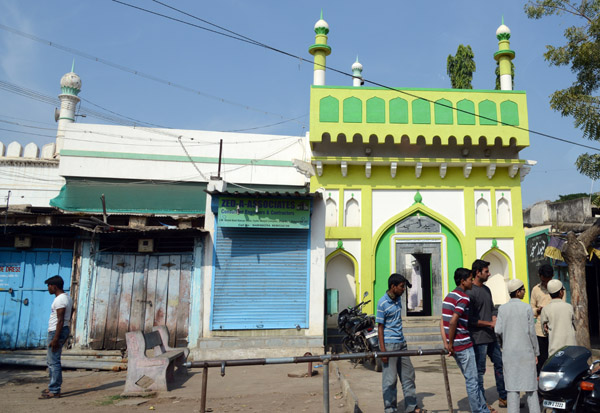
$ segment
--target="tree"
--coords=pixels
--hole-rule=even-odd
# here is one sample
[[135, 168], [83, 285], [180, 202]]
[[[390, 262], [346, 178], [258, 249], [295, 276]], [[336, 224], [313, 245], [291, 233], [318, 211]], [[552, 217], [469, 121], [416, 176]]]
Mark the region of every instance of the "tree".
[[[501, 88], [500, 79], [500, 75], [499, 62], [496, 62], [496, 70], [495, 68], [496, 81], [495, 90], [500, 90]], [[514, 64], [511, 60], [511, 71], [512, 85], [512, 89], [514, 89], [514, 86], [515, 68]]]
[[458, 48], [455, 56], [449, 55], [447, 61], [447, 73], [450, 78], [452, 88], [457, 89], [472, 89], [472, 84], [473, 74], [476, 70], [476, 65], [474, 60], [474, 53], [469, 45], [463, 46], [461, 43]]
[[[583, 131], [583, 136], [591, 140], [600, 141], [600, 99], [594, 95], [600, 87], [600, 0], [563, 1], [553, 0], [537, 0], [528, 2], [525, 6], [525, 12], [529, 18], [536, 19], [553, 15], [570, 15], [580, 18], [581, 26], [572, 26], [567, 28], [564, 33], [567, 44], [557, 47], [548, 44], [544, 57], [553, 66], [569, 66], [575, 75], [575, 80], [570, 87], [554, 92], [550, 97], [550, 107], [565, 116], [573, 117], [575, 126]], [[586, 250], [600, 234], [600, 219], [577, 237], [572, 231], [567, 234], [567, 243], [562, 255], [569, 268], [572, 302], [576, 318], [577, 341], [581, 345], [589, 347], [590, 341], [588, 319], [588, 302], [586, 290], [585, 263], [588, 255]], [[583, 154], [577, 159], [576, 166], [579, 172], [595, 180], [600, 178], [600, 154]]]

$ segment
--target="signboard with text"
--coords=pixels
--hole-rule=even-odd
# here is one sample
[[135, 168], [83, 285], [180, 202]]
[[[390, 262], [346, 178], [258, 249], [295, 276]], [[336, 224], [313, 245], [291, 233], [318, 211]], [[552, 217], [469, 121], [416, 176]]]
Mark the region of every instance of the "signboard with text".
[[21, 263], [0, 263], [0, 289], [7, 289], [10, 287], [15, 287], [19, 283], [21, 274]]
[[218, 215], [218, 224], [223, 227], [250, 228], [275, 228], [298, 229], [308, 229], [310, 221], [310, 200], [306, 199], [275, 199], [223, 197], [219, 198]]

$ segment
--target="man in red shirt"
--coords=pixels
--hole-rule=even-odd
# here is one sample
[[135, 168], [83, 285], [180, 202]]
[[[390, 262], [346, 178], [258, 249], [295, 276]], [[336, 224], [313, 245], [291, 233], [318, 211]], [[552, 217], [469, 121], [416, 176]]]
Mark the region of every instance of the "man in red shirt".
[[473, 282], [473, 277], [469, 269], [459, 267], [454, 274], [455, 283], [457, 287], [443, 299], [442, 316], [440, 327], [442, 338], [449, 355], [454, 357], [465, 379], [467, 394], [472, 413], [490, 413], [478, 383], [478, 374], [473, 344], [468, 329], [469, 306], [470, 300], [466, 292], [472, 288]]

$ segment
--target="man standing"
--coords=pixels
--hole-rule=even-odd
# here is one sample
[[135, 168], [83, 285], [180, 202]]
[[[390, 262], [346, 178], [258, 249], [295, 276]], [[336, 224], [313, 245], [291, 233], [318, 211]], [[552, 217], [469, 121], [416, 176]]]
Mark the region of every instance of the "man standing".
[[548, 352], [549, 357], [564, 346], [573, 345], [577, 345], [576, 341], [574, 315], [573, 309], [571, 305], [563, 301], [565, 291], [562, 282], [558, 280], [550, 280], [547, 285], [547, 289], [552, 299], [550, 303], [543, 308], [540, 317], [544, 332], [548, 337], [549, 341]]
[[46, 280], [48, 291], [51, 295], [56, 295], [51, 307], [51, 312], [49, 320], [48, 333], [48, 340], [47, 363], [49, 369], [50, 383], [48, 389], [42, 391], [41, 399], [48, 399], [60, 397], [62, 378], [61, 356], [62, 348], [68, 337], [69, 333], [69, 327], [72, 309], [72, 302], [70, 298], [63, 290], [64, 284], [63, 278], [57, 275]]
[[472, 413], [486, 413], [490, 412], [478, 384], [478, 375], [473, 346], [468, 330], [469, 310], [470, 299], [466, 292], [472, 288], [473, 276], [467, 268], [457, 268], [454, 274], [454, 280], [457, 287], [444, 298], [442, 309], [442, 317], [440, 325], [442, 339], [449, 355], [454, 357], [465, 379], [467, 394]]
[[[393, 351], [406, 350], [407, 346], [402, 329], [402, 297], [408, 283], [404, 276], [394, 273], [388, 278], [388, 290], [379, 301], [377, 307], [376, 321], [378, 325], [379, 346], [381, 351]], [[419, 413], [427, 411], [417, 407], [415, 380], [415, 373], [414, 368], [409, 357], [386, 357], [382, 357], [383, 366], [382, 379], [382, 389], [385, 413], [397, 413], [397, 381], [400, 377], [404, 397], [405, 411]]]
[[520, 391], [526, 392], [529, 413], [540, 413], [540, 408], [537, 393], [537, 373], [536, 369], [537, 355], [539, 354], [538, 343], [536, 336], [533, 312], [530, 306], [521, 301], [526, 293], [522, 280], [514, 279], [509, 281], [508, 288], [511, 300], [499, 308], [495, 331], [502, 343], [502, 357], [505, 375], [505, 382], [508, 393], [508, 413], [520, 413]]
[[539, 278], [541, 282], [532, 288], [530, 299], [530, 303], [535, 319], [535, 326], [539, 349], [540, 354], [538, 358], [537, 370], [538, 376], [543, 365], [546, 361], [548, 357], [548, 337], [544, 334], [540, 318], [542, 310], [552, 299], [547, 289], [548, 282], [553, 279], [553, 271], [552, 266], [545, 264], [538, 269]]
[[506, 407], [507, 403], [506, 399], [507, 395], [505, 388], [502, 361], [502, 354], [494, 332], [497, 312], [494, 306], [490, 289], [484, 284], [488, 279], [490, 275], [489, 268], [489, 262], [478, 259], [472, 263], [472, 273], [474, 277], [472, 289], [466, 292], [470, 299], [469, 331], [473, 343], [478, 373], [478, 383], [480, 390], [485, 397], [484, 377], [486, 370], [486, 354], [490, 359], [494, 366], [494, 372], [496, 384], [496, 388], [499, 396], [499, 407]]

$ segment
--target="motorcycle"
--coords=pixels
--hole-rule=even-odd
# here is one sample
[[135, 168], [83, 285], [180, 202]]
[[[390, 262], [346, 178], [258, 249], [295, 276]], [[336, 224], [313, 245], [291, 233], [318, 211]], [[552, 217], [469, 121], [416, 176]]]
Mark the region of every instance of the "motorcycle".
[[[362, 307], [372, 301], [363, 301], [368, 296], [368, 292], [365, 292], [362, 302], [353, 307], [349, 307], [341, 311], [338, 316], [338, 329], [345, 336], [342, 340], [342, 345], [345, 352], [350, 353], [372, 352], [379, 351], [378, 331], [374, 316], [362, 312]], [[364, 360], [352, 360], [356, 363], [363, 362], [367, 362], [371, 364], [376, 372], [382, 372], [382, 360], [378, 358], [373, 361], [372, 359]]]
[[579, 346], [568, 346], [562, 348], [549, 358], [542, 368], [539, 377], [539, 393], [542, 398], [542, 406], [545, 412], [600, 413], [600, 360], [594, 360], [591, 365], [587, 363], [592, 354], [587, 348]]

